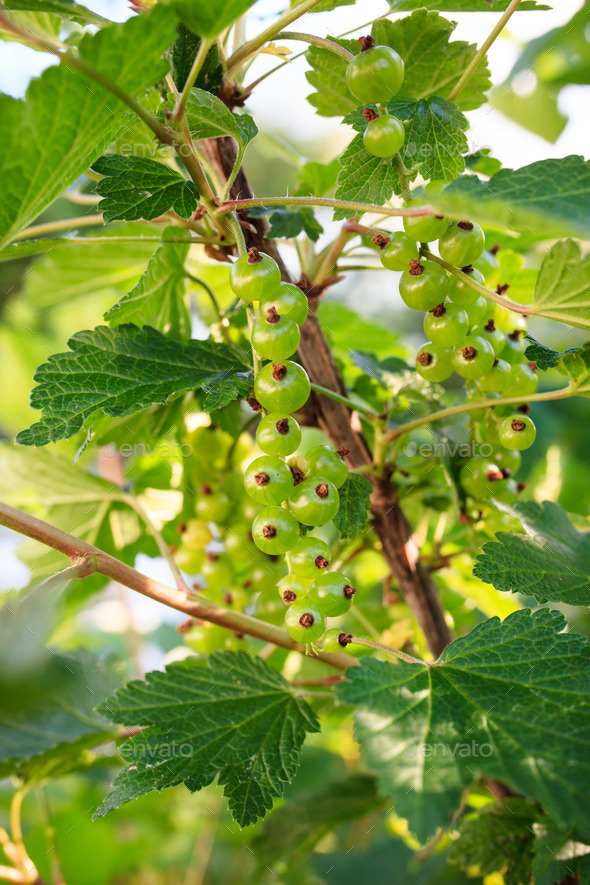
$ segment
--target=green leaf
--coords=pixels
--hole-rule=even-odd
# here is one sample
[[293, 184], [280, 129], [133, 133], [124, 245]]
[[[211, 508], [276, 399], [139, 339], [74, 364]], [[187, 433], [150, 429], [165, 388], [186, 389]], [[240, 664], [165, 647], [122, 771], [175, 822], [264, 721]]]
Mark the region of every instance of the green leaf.
[[193, 182], [185, 179], [178, 173], [163, 164], [147, 158], [141, 157], [114, 155], [105, 155], [93, 163], [93, 170], [105, 177], [96, 185], [96, 192], [104, 198], [99, 205], [106, 223], [116, 220], [136, 221], [142, 219], [151, 220], [160, 216], [173, 209], [183, 218], [189, 218], [197, 207], [199, 195]]
[[61, 679], [57, 685], [49, 688], [45, 696], [24, 704], [15, 712], [0, 712], [0, 778], [15, 774], [27, 781], [36, 781], [64, 774], [85, 766], [88, 760], [84, 749], [107, 740], [113, 735], [113, 729], [105, 717], [95, 712], [95, 708], [121, 684], [121, 670], [108, 660], [99, 661], [80, 651], [76, 656], [56, 655], [56, 665], [60, 667], [67, 677]]
[[[449, 12], [501, 12], [506, 10], [511, 0], [437, 0], [433, 3], [422, 0], [388, 0], [389, 5], [392, 12], [401, 11], [407, 11], [431, 6], [440, 11]], [[539, 3], [535, 0], [525, 0], [518, 6], [519, 11], [551, 9], [549, 6]]]
[[340, 166], [337, 157], [334, 160], [326, 164], [313, 161], [306, 162], [299, 171], [297, 177], [297, 183], [295, 195], [323, 196], [333, 191]]
[[287, 682], [259, 658], [250, 658], [244, 653], [216, 652], [202, 665], [188, 660], [148, 674], [143, 682], [131, 682], [102, 705], [101, 712], [120, 724], [143, 726], [142, 733], [122, 746], [122, 755], [132, 763], [117, 778], [95, 817], [99, 817], [127, 802], [149, 792], [184, 783], [191, 792], [199, 790], [217, 778], [228, 800], [231, 813], [240, 826], [250, 825], [265, 814], [295, 775], [306, 732], [317, 732], [319, 728], [315, 715], [305, 702], [293, 695]]
[[[421, 8], [408, 17], [393, 22], [386, 19], [377, 20], [373, 25], [372, 34], [378, 44], [388, 44], [401, 55], [405, 62], [404, 92], [416, 101], [436, 95], [446, 99], [477, 52], [477, 46], [463, 41], [448, 42], [457, 24], [447, 20], [435, 12]], [[463, 110], [471, 110], [479, 107], [486, 99], [485, 95], [491, 84], [487, 64], [482, 61], [456, 100], [456, 104]]]
[[491, 618], [446, 648], [437, 662], [428, 665], [372, 661], [347, 670], [346, 682], [336, 688], [341, 702], [355, 706], [355, 731], [365, 765], [376, 772], [381, 791], [394, 805], [397, 816], [409, 818], [410, 827], [422, 842], [440, 826], [447, 826], [460, 801], [462, 790], [479, 776], [497, 778], [521, 795], [541, 804], [547, 813], [563, 826], [575, 821], [582, 833], [590, 833], [590, 815], [587, 798], [590, 781], [590, 691], [588, 681], [588, 652], [585, 638], [564, 632], [567, 623], [559, 612], [543, 609], [518, 611], [501, 621]]
[[525, 351], [525, 356], [527, 360], [535, 363], [538, 370], [545, 371], [551, 368], [559, 367], [562, 357], [567, 353], [576, 353], [579, 348], [570, 348], [563, 352], [557, 351], [543, 344], [532, 337], [529, 333], [525, 333], [526, 339], [531, 342]]
[[[182, 92], [202, 40], [181, 22], [177, 28], [177, 35], [171, 50], [172, 76], [178, 90]], [[219, 57], [218, 46], [216, 42], [208, 52], [194, 84], [195, 87], [217, 94], [223, 78], [223, 69]]]
[[[311, 69], [305, 73], [306, 78], [316, 91], [308, 96], [308, 100], [320, 116], [343, 116], [358, 106], [358, 101], [350, 92], [346, 84], [346, 75], [347, 61], [340, 56], [330, 50], [312, 46], [306, 52], [306, 57]], [[337, 39], [334, 42], [355, 54], [360, 50], [358, 40]]]
[[[166, 230], [163, 235], [164, 241], [150, 259], [146, 269], [135, 287], [105, 314], [104, 318], [113, 326], [129, 323], [143, 323], [179, 339], [186, 339], [190, 337], [191, 327], [190, 318], [184, 301], [186, 278], [184, 265], [190, 245], [165, 241]], [[178, 228], [167, 228], [173, 237], [176, 233]]]
[[485, 544], [474, 568], [474, 574], [487, 583], [492, 583], [497, 590], [513, 592], [533, 596], [539, 604], [550, 602], [587, 606], [590, 601], [590, 534], [577, 531], [565, 510], [558, 504], [548, 501], [542, 504], [531, 501], [514, 505], [514, 512], [522, 523], [526, 534], [499, 532], [494, 541]]
[[440, 192], [429, 196], [429, 202], [438, 210], [457, 218], [472, 218], [494, 229], [503, 228], [529, 234], [538, 239], [566, 236], [590, 237], [590, 164], [581, 157], [572, 155], [565, 158], [542, 160], [516, 170], [502, 169], [485, 182], [473, 175], [463, 176]]
[[186, 116], [192, 136], [195, 140], [226, 136], [231, 136], [242, 148], [257, 134], [258, 130], [252, 118], [247, 113], [236, 117], [219, 98], [201, 89], [191, 89], [186, 108]]
[[[398, 173], [391, 160], [380, 159], [370, 154], [364, 147], [362, 134], [358, 134], [339, 159], [341, 167], [338, 175], [335, 195], [338, 199], [351, 201], [368, 202], [381, 206], [389, 200], [394, 193], [401, 193]], [[340, 220], [351, 217], [356, 213], [352, 210], [338, 209], [334, 211], [334, 220]]]
[[531, 881], [531, 871], [535, 838], [532, 827], [538, 816], [538, 811], [532, 803], [516, 798], [510, 797], [501, 804], [486, 806], [479, 812], [470, 814], [463, 819], [459, 827], [459, 837], [453, 841], [449, 855], [449, 862], [456, 864], [467, 872], [471, 868], [477, 866], [482, 877], [503, 869], [505, 885], [522, 885]]
[[278, 858], [291, 865], [311, 852], [317, 843], [339, 825], [362, 817], [379, 808], [383, 804], [377, 795], [375, 779], [364, 774], [352, 774], [347, 779], [331, 783], [320, 783], [317, 788], [290, 801], [271, 815], [258, 831], [252, 845], [258, 866], [272, 869]]
[[193, 340], [183, 343], [167, 338], [158, 331], [147, 326], [141, 329], [131, 324], [114, 329], [103, 327], [77, 333], [69, 341], [70, 352], [54, 355], [36, 371], [34, 379], [40, 385], [31, 393], [31, 407], [44, 410], [42, 420], [17, 435], [17, 444], [42, 446], [49, 442], [70, 437], [79, 431], [92, 416], [103, 415], [114, 417], [131, 414], [156, 403], [162, 403], [189, 390], [223, 382], [237, 396], [243, 384], [251, 379], [251, 373], [236, 350], [212, 340]]
[[481, 148], [464, 157], [466, 167], [471, 170], [486, 177], [490, 177], [502, 168], [502, 162], [494, 157], [490, 148]]
[[586, 885], [590, 879], [590, 845], [582, 843], [576, 839], [574, 826], [565, 830], [557, 826], [552, 822], [540, 821], [535, 827], [534, 855], [532, 865], [532, 882], [536, 885], [553, 885], [570, 881], [578, 882], [582, 885]]
[[[548, 249], [538, 274], [531, 313], [564, 323], [590, 329], [590, 258], [582, 258], [580, 247], [575, 241], [569, 239], [554, 244]], [[586, 210], [588, 214], [588, 223], [590, 231], [590, 212]], [[588, 183], [590, 190], [590, 165]]]
[[254, 4], [255, 0], [225, 0], [221, 3], [212, 3], [208, 0], [164, 0], [167, 4], [171, 6], [187, 26], [195, 33], [205, 38], [212, 38], [218, 35], [236, 20]]
[[[124, 105], [96, 82], [70, 70], [64, 65], [52, 65], [37, 79], [32, 79], [24, 102], [0, 95], [0, 166], [3, 171], [3, 198], [0, 204], [0, 248], [44, 210], [64, 189], [70, 186], [125, 128], [129, 117]], [[138, 96], [165, 76], [169, 67], [161, 57], [173, 39], [175, 18], [171, 11], [159, 6], [148, 14], [137, 16], [122, 24], [112, 25], [93, 35], [86, 33], [76, 49], [84, 61], [117, 83], [128, 94]]]
[[70, 21], [74, 21], [82, 25], [92, 24], [101, 26], [110, 25], [110, 21], [73, 0], [9, 0], [5, 5], [6, 9], [15, 12], [19, 11], [35, 13], [48, 13]]
[[[3, 443], [0, 447], [0, 499], [11, 506], [27, 511], [99, 548], [132, 562], [135, 554], [128, 557], [122, 552], [143, 537], [143, 550], [149, 545], [137, 516], [123, 493], [110, 482], [93, 475], [62, 456], [50, 451], [35, 451]], [[19, 557], [29, 565], [33, 576], [43, 578], [63, 569], [66, 564], [63, 555], [36, 542], [27, 540], [18, 549]], [[94, 576], [76, 583], [77, 593], [95, 590], [105, 583], [104, 579]]]
[[343, 486], [339, 489], [340, 507], [333, 521], [336, 528], [343, 539], [354, 537], [364, 530], [367, 522], [370, 506], [370, 497], [373, 490], [372, 484], [368, 478], [361, 474], [350, 473]]
[[[95, 303], [105, 290], [111, 292], [111, 299], [123, 296], [137, 281], [143, 272], [150, 257], [158, 247], [157, 242], [141, 242], [140, 235], [146, 233], [146, 228], [153, 235], [146, 224], [132, 224], [124, 226], [124, 235], [137, 236], [137, 241], [119, 242], [116, 237], [123, 232], [121, 225], [108, 226], [94, 233], [83, 243], [78, 243], [67, 238], [47, 240], [47, 254], [30, 265], [24, 278], [22, 294], [33, 307], [41, 310], [65, 303], [74, 303], [74, 299], [82, 297]], [[15, 248], [11, 246], [0, 252], [0, 258]]]
[[3, 17], [0, 23], [0, 39], [9, 42], [17, 42], [38, 51], [43, 51], [38, 44], [32, 37], [28, 40], [23, 36], [14, 32], [9, 25], [13, 25], [26, 34], [33, 34], [38, 38], [54, 43], [58, 41], [63, 22], [60, 16], [42, 12], [10, 12], [0, 5], [0, 9], [3, 13]]
[[303, 232], [315, 243], [323, 232], [323, 228], [318, 221], [313, 210], [309, 207], [293, 208], [268, 209], [262, 207], [254, 211], [250, 211], [250, 216], [259, 216], [269, 213], [269, 229], [268, 236], [272, 238], [294, 238]]
[[[436, 96], [424, 100], [416, 101], [398, 96], [387, 103], [387, 110], [403, 122], [406, 130], [405, 142], [400, 152], [405, 165], [414, 172], [418, 170], [425, 179], [440, 180], [454, 180], [465, 170], [465, 161], [462, 155], [469, 149], [465, 132], [469, 126], [468, 121], [455, 104]], [[359, 132], [364, 132], [367, 125], [360, 108], [347, 115], [342, 122], [350, 124]]]

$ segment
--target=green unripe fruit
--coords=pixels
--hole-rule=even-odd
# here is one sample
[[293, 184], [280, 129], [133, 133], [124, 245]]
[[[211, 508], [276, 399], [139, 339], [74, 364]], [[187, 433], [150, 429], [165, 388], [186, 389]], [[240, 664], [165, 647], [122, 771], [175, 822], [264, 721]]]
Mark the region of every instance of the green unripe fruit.
[[303, 600], [307, 595], [311, 586], [311, 581], [302, 578], [296, 575], [287, 575], [279, 580], [277, 587], [280, 597], [286, 605], [291, 605], [297, 600]]
[[461, 377], [468, 379], [477, 379], [490, 372], [494, 365], [495, 355], [491, 344], [483, 338], [476, 336], [469, 336], [453, 350], [452, 363], [455, 370]]
[[481, 227], [472, 221], [461, 221], [451, 224], [439, 240], [438, 247], [441, 258], [453, 265], [462, 268], [473, 264], [483, 254], [485, 239]]
[[[456, 304], [465, 307], [477, 300], [480, 296], [476, 290], [458, 277], [451, 273], [446, 280], [446, 295]], [[473, 281], [484, 286], [484, 278], [480, 271], [474, 268], [467, 267], [462, 270]]]
[[305, 370], [299, 365], [291, 361], [287, 360], [276, 364], [270, 363], [264, 366], [256, 378], [254, 386], [255, 397], [262, 406], [269, 411], [283, 411], [289, 413], [297, 411], [306, 403], [310, 393], [310, 385], [309, 378]]
[[534, 370], [526, 363], [517, 363], [511, 367], [509, 380], [505, 392], [505, 396], [510, 397], [522, 396], [525, 399], [536, 392], [538, 384], [538, 378]]
[[338, 511], [340, 503], [339, 495], [335, 485], [325, 478], [315, 476], [307, 479], [297, 485], [289, 498], [288, 503], [290, 510], [299, 522], [306, 525], [315, 526], [323, 525], [333, 519]]
[[200, 493], [195, 502], [195, 510], [196, 514], [200, 519], [219, 524], [223, 524], [226, 520], [232, 508], [232, 503], [228, 496], [222, 491], [213, 491], [208, 484], [204, 484], [201, 489]]
[[230, 561], [214, 554], [208, 554], [205, 559], [201, 568], [201, 572], [207, 583], [207, 587], [213, 590], [229, 589], [235, 581], [235, 574]]
[[325, 632], [322, 638], [322, 645], [324, 653], [339, 653], [347, 651], [350, 640], [350, 635], [337, 628], [331, 628]]
[[[320, 476], [330, 481], [338, 488], [342, 486], [348, 477], [348, 469], [343, 459], [343, 455], [329, 445], [320, 445], [314, 447], [307, 452], [305, 456], [307, 461], [310, 473]], [[343, 450], [345, 455], [347, 450]]]
[[303, 325], [308, 315], [308, 301], [306, 296], [299, 287], [289, 283], [281, 282], [277, 289], [269, 295], [260, 299], [260, 313], [265, 316], [270, 308], [274, 308], [279, 315], [287, 317], [299, 326]]
[[406, 305], [413, 309], [423, 311], [431, 310], [444, 300], [444, 289], [446, 278], [445, 272], [437, 263], [426, 261], [420, 262], [411, 261], [411, 268], [403, 273], [400, 280], [399, 289], [402, 299]]
[[174, 554], [174, 558], [179, 568], [183, 571], [190, 575], [197, 575], [201, 571], [206, 555], [203, 549], [198, 550], [181, 545]]
[[489, 304], [487, 300], [484, 296], [478, 296], [473, 300], [463, 305], [463, 308], [468, 315], [470, 330], [477, 328], [489, 313]]
[[527, 415], [517, 414], [506, 417], [501, 424], [499, 430], [499, 438], [501, 443], [505, 448], [520, 451], [527, 449], [534, 443], [536, 436], [536, 428], [533, 422]]
[[244, 485], [250, 497], [259, 503], [267, 505], [272, 504], [279, 504], [286, 500], [293, 488], [293, 478], [289, 467], [279, 457], [266, 455], [255, 459], [247, 468], [244, 475]]
[[363, 136], [364, 145], [367, 151], [374, 156], [381, 158], [390, 158], [399, 152], [404, 143], [405, 137], [405, 129], [401, 121], [393, 115], [383, 114], [369, 122]]
[[500, 264], [496, 254], [487, 250], [484, 250], [481, 256], [474, 262], [473, 266], [482, 273], [486, 283], [495, 282], [500, 268]]
[[268, 454], [285, 457], [295, 452], [301, 442], [301, 430], [297, 421], [292, 417], [279, 412], [274, 412], [262, 417], [256, 432], [257, 443], [261, 450]]
[[453, 366], [451, 356], [451, 351], [438, 344], [428, 342], [420, 348], [416, 357], [416, 370], [421, 377], [433, 382], [440, 382], [446, 380], [453, 372]]
[[213, 537], [207, 521], [202, 519], [191, 519], [187, 521], [181, 536], [182, 544], [186, 547], [193, 550], [201, 550], [211, 542]]
[[419, 251], [417, 242], [406, 234], [401, 232], [395, 232], [391, 237], [385, 248], [381, 251], [381, 261], [384, 267], [393, 271], [403, 271], [409, 269], [410, 261], [419, 259]]
[[363, 50], [349, 61], [346, 71], [346, 84], [351, 93], [363, 104], [379, 103], [386, 102], [399, 92], [404, 78], [404, 62], [398, 53], [390, 47], [385, 45], [374, 46], [374, 40], [370, 37], [360, 39]]
[[252, 535], [255, 544], [262, 552], [273, 555], [287, 552], [296, 544], [300, 536], [299, 526], [296, 519], [286, 510], [277, 506], [270, 506], [261, 511], [253, 520], [252, 529]]
[[290, 570], [302, 578], [313, 580], [323, 573], [329, 567], [331, 554], [330, 548], [322, 539], [307, 536], [300, 539], [287, 555], [287, 562]]
[[289, 605], [285, 614], [285, 628], [292, 639], [298, 642], [305, 643], [315, 642], [322, 636], [325, 630], [325, 619], [318, 607], [307, 598], [298, 600]]
[[512, 476], [516, 474], [520, 468], [522, 459], [519, 451], [506, 449], [501, 446], [499, 448], [495, 449], [492, 458], [498, 465], [502, 469], [506, 472], [509, 471]]
[[252, 345], [260, 356], [278, 362], [291, 356], [297, 351], [300, 341], [299, 326], [287, 317], [277, 313], [275, 307], [270, 307], [267, 312], [269, 316], [260, 318], [256, 323], [252, 331], [251, 340]]
[[489, 393], [502, 393], [507, 387], [510, 381], [510, 375], [511, 369], [510, 365], [503, 360], [497, 358], [491, 370], [479, 379], [479, 383], [483, 391]]
[[406, 234], [418, 242], [431, 242], [438, 239], [448, 227], [448, 220], [441, 216], [405, 216], [403, 219], [403, 224]]
[[309, 598], [316, 603], [322, 613], [327, 617], [337, 617], [345, 613], [350, 609], [356, 589], [347, 577], [340, 573], [334, 572], [327, 572], [315, 580], [309, 593]]
[[429, 340], [444, 347], [448, 347], [458, 344], [467, 334], [469, 330], [469, 319], [465, 310], [458, 305], [448, 301], [438, 305], [426, 313], [424, 321], [424, 331]]
[[524, 353], [528, 345], [527, 341], [518, 328], [512, 332], [506, 335], [504, 348], [501, 353], [501, 358], [512, 365], [515, 365], [522, 362], [524, 358]]
[[230, 284], [234, 293], [246, 303], [259, 300], [264, 297], [269, 295], [278, 288], [281, 278], [280, 270], [276, 262], [269, 256], [251, 247], [248, 253], [240, 256], [232, 266], [230, 272]]
[[494, 351], [495, 357], [498, 357], [504, 348], [505, 340], [504, 335], [500, 329], [496, 328], [495, 323], [493, 318], [486, 320], [485, 324], [479, 325], [474, 328], [472, 334], [485, 339], [490, 343]]

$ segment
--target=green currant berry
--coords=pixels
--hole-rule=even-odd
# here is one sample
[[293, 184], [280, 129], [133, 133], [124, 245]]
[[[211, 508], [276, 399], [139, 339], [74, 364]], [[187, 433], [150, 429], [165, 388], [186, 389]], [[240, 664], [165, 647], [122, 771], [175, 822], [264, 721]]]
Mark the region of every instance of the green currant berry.
[[453, 373], [453, 367], [451, 357], [451, 351], [438, 344], [428, 342], [420, 348], [416, 357], [416, 370], [421, 377], [433, 382], [440, 382], [446, 380]]
[[478, 327], [489, 312], [489, 305], [487, 299], [483, 296], [479, 296], [462, 307], [468, 315], [470, 330]]
[[538, 378], [535, 371], [526, 363], [517, 363], [511, 367], [509, 381], [505, 390], [505, 396], [510, 397], [522, 396], [524, 400], [536, 392], [538, 384]]
[[399, 92], [404, 78], [404, 62], [398, 53], [390, 47], [385, 45], [375, 45], [372, 37], [360, 38], [362, 50], [349, 61], [346, 71], [346, 84], [351, 93], [363, 104], [386, 102]]
[[[403, 219], [403, 224], [406, 234], [418, 242], [431, 242], [438, 239], [448, 226], [448, 220], [441, 216], [405, 216]], [[415, 206], [418, 204], [410, 202], [410, 206]]]
[[203, 565], [206, 555], [204, 549], [194, 549], [180, 544], [174, 555], [176, 563], [180, 569], [190, 575], [195, 575], [199, 574]]
[[502, 422], [499, 429], [499, 438], [501, 443], [505, 448], [520, 451], [527, 449], [534, 443], [536, 436], [536, 428], [533, 422], [528, 416], [521, 414], [517, 414], [506, 417]]
[[473, 264], [474, 267], [481, 272], [487, 284], [488, 283], [494, 283], [499, 272], [500, 268], [500, 264], [496, 254], [485, 249], [482, 254]]
[[495, 355], [491, 344], [483, 338], [476, 336], [467, 336], [454, 350], [452, 356], [452, 364], [457, 374], [466, 379], [477, 379], [489, 373], [493, 367]]
[[267, 505], [281, 503], [287, 499], [293, 488], [293, 478], [290, 470], [286, 463], [276, 456], [265, 455], [256, 459], [247, 467], [244, 476], [244, 485], [250, 497], [259, 503]]
[[289, 413], [297, 411], [306, 403], [310, 393], [310, 385], [309, 378], [305, 370], [299, 365], [291, 361], [287, 360], [280, 363], [270, 363], [264, 366], [256, 378], [254, 386], [255, 397], [262, 406], [269, 411], [284, 411]]
[[483, 458], [471, 458], [460, 468], [459, 477], [461, 484], [467, 493], [477, 500], [484, 500], [490, 497], [497, 497], [506, 491], [510, 475], [509, 470], [506, 475], [500, 466], [494, 462]]
[[445, 272], [437, 263], [426, 261], [422, 263], [412, 260], [410, 269], [403, 272], [400, 280], [399, 289], [402, 299], [406, 305], [413, 309], [423, 311], [431, 310], [444, 300], [444, 289], [446, 278]]
[[196, 514], [200, 519], [219, 524], [225, 523], [233, 507], [231, 500], [223, 491], [214, 491], [208, 484], [204, 484], [201, 488], [200, 493], [195, 502], [195, 510]]
[[519, 330], [522, 332], [526, 329], [526, 317], [521, 314], [510, 310], [500, 305], [496, 304], [494, 310], [494, 317], [496, 325], [505, 332], [509, 334]]
[[389, 158], [398, 153], [405, 141], [405, 129], [401, 121], [394, 116], [387, 114], [375, 117], [369, 121], [363, 137], [364, 145], [367, 151], [374, 156], [381, 158]]
[[289, 508], [298, 521], [303, 524], [313, 526], [323, 525], [332, 520], [338, 511], [340, 503], [339, 495], [335, 485], [324, 477], [312, 476], [297, 485], [288, 500]]
[[293, 453], [299, 446], [301, 442], [301, 430], [298, 423], [293, 417], [278, 412], [274, 412], [262, 417], [256, 432], [256, 438], [259, 448], [266, 453], [285, 457]]
[[247, 254], [241, 255], [231, 267], [230, 276], [230, 284], [234, 293], [246, 303], [259, 300], [273, 293], [278, 287], [281, 280], [280, 270], [276, 262], [269, 256], [263, 253], [259, 253], [255, 248], [251, 248]]
[[277, 587], [280, 597], [286, 605], [292, 604], [297, 600], [303, 600], [307, 595], [311, 587], [311, 581], [307, 580], [295, 575], [287, 575], [279, 580]]
[[325, 630], [325, 619], [317, 606], [308, 598], [304, 598], [289, 605], [285, 614], [285, 628], [292, 639], [305, 644], [319, 640]]
[[260, 356], [277, 362], [286, 359], [294, 354], [299, 347], [300, 339], [299, 326], [286, 316], [279, 315], [273, 306], [267, 310], [268, 316], [259, 318], [252, 331], [251, 341], [254, 348]]
[[528, 345], [527, 341], [522, 334], [521, 330], [516, 329], [505, 337], [505, 345], [501, 353], [501, 358], [512, 365], [518, 364], [524, 360], [524, 353]]
[[439, 254], [444, 260], [457, 267], [465, 267], [473, 264], [483, 253], [485, 239], [481, 227], [472, 221], [461, 221], [457, 223], [452, 223], [440, 238], [438, 244]]
[[229, 560], [215, 554], [207, 554], [202, 566], [201, 572], [207, 583], [209, 589], [216, 590], [227, 589], [231, 587], [235, 581], [235, 573]]
[[202, 519], [189, 519], [181, 534], [181, 541], [184, 546], [193, 550], [202, 550], [211, 542], [213, 537], [207, 521]]
[[514, 476], [520, 468], [522, 459], [521, 455], [519, 451], [506, 449], [501, 446], [493, 451], [493, 459], [504, 472], [507, 475]]
[[473, 329], [472, 334], [485, 339], [490, 343], [494, 351], [495, 357], [499, 357], [504, 347], [505, 342], [503, 333], [495, 325], [494, 319], [490, 318], [486, 322], [479, 325]]
[[[464, 307], [472, 303], [480, 297], [475, 289], [455, 275], [451, 273], [446, 280], [446, 294], [454, 303]], [[461, 269], [474, 282], [484, 286], [484, 278], [480, 271], [470, 266]]]
[[448, 301], [438, 305], [426, 313], [424, 321], [424, 331], [429, 340], [444, 347], [448, 347], [458, 344], [467, 334], [469, 330], [469, 319], [467, 313], [460, 306]]
[[381, 261], [384, 267], [393, 271], [402, 271], [408, 269], [411, 260], [419, 260], [419, 251], [417, 242], [406, 234], [401, 232], [395, 232], [391, 237], [381, 253]]
[[338, 489], [342, 486], [348, 477], [348, 469], [344, 461], [344, 455], [347, 453], [345, 449], [343, 454], [328, 445], [320, 445], [314, 447], [307, 452], [305, 456], [311, 473], [318, 475], [332, 482]]
[[262, 510], [254, 519], [252, 527], [252, 535], [255, 544], [262, 552], [273, 555], [287, 552], [296, 544], [300, 536], [299, 526], [296, 519], [286, 510], [277, 506], [270, 506]]
[[270, 308], [274, 308], [279, 315], [287, 317], [299, 326], [303, 325], [308, 315], [308, 299], [301, 289], [293, 284], [281, 282], [277, 289], [269, 295], [261, 298], [260, 303], [260, 311], [262, 315], [266, 315]]
[[350, 642], [351, 635], [344, 632], [337, 628], [331, 628], [326, 631], [322, 638], [322, 645], [324, 653], [338, 653], [345, 652]]
[[308, 596], [326, 617], [337, 617], [345, 613], [350, 609], [356, 589], [345, 575], [337, 572], [329, 572], [322, 575], [314, 581]]
[[290, 570], [302, 578], [312, 580], [323, 573], [329, 566], [331, 554], [329, 546], [322, 540], [308, 535], [300, 539], [287, 555], [287, 562]]
[[479, 379], [479, 383], [482, 390], [487, 393], [502, 393], [506, 388], [510, 380], [510, 365], [503, 360], [496, 358], [492, 368], [488, 373]]

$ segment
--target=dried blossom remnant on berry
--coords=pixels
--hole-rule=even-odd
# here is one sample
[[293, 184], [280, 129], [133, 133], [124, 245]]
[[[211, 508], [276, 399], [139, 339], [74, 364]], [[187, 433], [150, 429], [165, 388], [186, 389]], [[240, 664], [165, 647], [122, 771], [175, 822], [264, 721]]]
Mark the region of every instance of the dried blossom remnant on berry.
[[472, 360], [476, 358], [478, 352], [477, 348], [472, 345], [467, 345], [469, 346], [463, 347], [461, 352], [465, 360]]
[[343, 594], [345, 598], [349, 600], [353, 597], [356, 592], [356, 587], [350, 586], [351, 585], [346, 585], [343, 589]]
[[253, 411], [258, 412], [262, 412], [263, 408], [256, 398], [251, 396], [246, 399], [247, 403]]
[[314, 625], [315, 621], [313, 614], [310, 612], [306, 612], [301, 615], [299, 621], [300, 625], [305, 628], [310, 628]]
[[358, 37], [361, 48], [361, 52], [367, 52], [375, 46], [375, 41], [373, 37], [369, 35], [365, 36]]
[[272, 376], [274, 380], [281, 381], [285, 379], [287, 375], [287, 369], [282, 363], [274, 364], [273, 362], [273, 367]]
[[430, 311], [435, 318], [440, 318], [446, 315], [447, 310], [443, 303], [441, 303], [434, 308]]
[[468, 221], [460, 221], [457, 226], [461, 229], [466, 231], [470, 231], [474, 229], [474, 226], [472, 222]]
[[371, 108], [365, 107], [362, 113], [362, 115], [369, 124], [373, 122], [378, 119], [379, 119], [379, 115]]
[[271, 525], [265, 525], [262, 530], [263, 537], [269, 539], [274, 539], [277, 535], [277, 530], [275, 526]]
[[521, 432], [525, 430], [526, 426], [525, 422], [518, 418], [513, 418], [511, 422], [511, 427], [515, 432]]
[[287, 605], [291, 604], [296, 600], [297, 596], [295, 592], [291, 590], [284, 591], [282, 596], [283, 602]]
[[256, 474], [254, 478], [257, 485], [262, 486], [266, 486], [270, 481], [270, 475], [264, 472], [261, 472]]
[[255, 247], [251, 247], [248, 251], [248, 264], [256, 264], [262, 262], [262, 256]]
[[328, 560], [320, 555], [318, 555], [314, 561], [315, 566], [319, 569], [326, 569], [330, 564]]
[[424, 273], [424, 268], [421, 264], [419, 259], [410, 259], [410, 268], [409, 273], [413, 276], [420, 276]]
[[423, 352], [418, 355], [417, 360], [419, 364], [425, 367], [429, 366], [432, 362], [433, 358], [431, 354], [427, 352]]
[[326, 499], [329, 494], [329, 488], [326, 482], [322, 482], [315, 487], [315, 492], [317, 496], [321, 499]]
[[282, 435], [286, 435], [289, 431], [289, 418], [283, 418], [276, 422], [275, 427], [278, 433]]
[[380, 248], [380, 249], [384, 249], [390, 242], [389, 238], [381, 234], [377, 234], [373, 239], [374, 244]]
[[267, 319], [267, 323], [272, 324], [276, 324], [280, 322], [281, 318], [274, 306], [269, 307], [267, 310], [268, 315]]

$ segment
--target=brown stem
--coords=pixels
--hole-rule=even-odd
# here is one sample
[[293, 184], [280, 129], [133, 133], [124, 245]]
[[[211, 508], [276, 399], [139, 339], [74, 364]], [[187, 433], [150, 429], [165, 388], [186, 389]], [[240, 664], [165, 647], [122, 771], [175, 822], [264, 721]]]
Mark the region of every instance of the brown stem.
[[[88, 567], [84, 574], [98, 573], [163, 604], [186, 614], [193, 618], [216, 624], [237, 633], [245, 634], [264, 641], [273, 643], [287, 649], [305, 653], [305, 646], [293, 641], [282, 628], [238, 612], [228, 610], [207, 601], [197, 601], [190, 595], [149, 578], [112, 556], [73, 536], [37, 518], [0, 502], [0, 524], [51, 547], [69, 557], [74, 565], [87, 561]], [[339, 669], [345, 669], [354, 662], [346, 655], [317, 653], [314, 657]]]
[[[370, 476], [375, 488], [372, 498], [372, 508], [375, 530], [381, 541], [385, 557], [402, 593], [423, 631], [431, 652], [436, 659], [452, 638], [446, 622], [436, 586], [427, 570], [420, 564], [418, 550], [412, 543], [412, 531], [399, 504], [395, 487], [387, 476], [379, 478]], [[308, 318], [301, 330], [301, 342], [298, 354], [312, 381], [341, 395], [346, 393], [340, 372], [317, 319], [317, 307], [322, 291], [321, 285], [315, 285], [308, 296], [310, 309]], [[343, 446], [349, 450], [346, 459], [349, 467], [373, 467], [373, 459], [364, 437], [352, 428], [349, 409], [343, 403], [319, 394], [312, 394], [311, 405], [314, 420], [328, 435], [336, 446]], [[248, 218], [247, 207], [237, 209], [240, 217], [249, 224], [244, 230], [248, 246], [254, 246], [260, 251], [272, 255], [279, 264], [284, 280], [291, 281], [289, 274], [272, 240], [266, 238], [267, 227], [263, 218]], [[227, 177], [233, 168], [236, 154], [233, 139], [219, 138], [201, 143], [202, 149], [211, 163], [217, 167], [220, 177]], [[252, 196], [252, 192], [242, 169], [232, 187], [230, 198], [248, 201]]]

